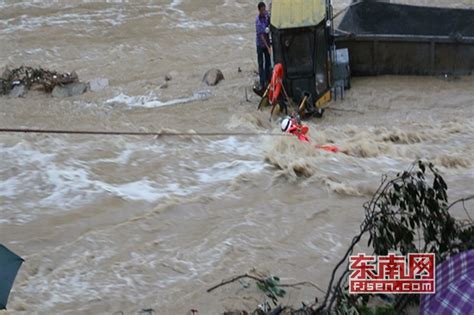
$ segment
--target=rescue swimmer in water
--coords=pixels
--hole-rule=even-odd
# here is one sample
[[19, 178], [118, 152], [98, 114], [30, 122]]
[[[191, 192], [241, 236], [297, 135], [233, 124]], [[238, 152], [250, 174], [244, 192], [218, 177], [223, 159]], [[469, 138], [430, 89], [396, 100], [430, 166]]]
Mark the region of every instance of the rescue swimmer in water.
[[[282, 132], [286, 132], [295, 136], [301, 141], [311, 143], [311, 142], [308, 136], [309, 128], [308, 126], [302, 124], [300, 117], [297, 115], [293, 116], [288, 116], [284, 118], [281, 122], [281, 128]], [[315, 145], [315, 148], [334, 153], [341, 153], [348, 154], [347, 150], [343, 150], [336, 146], [332, 145]]]

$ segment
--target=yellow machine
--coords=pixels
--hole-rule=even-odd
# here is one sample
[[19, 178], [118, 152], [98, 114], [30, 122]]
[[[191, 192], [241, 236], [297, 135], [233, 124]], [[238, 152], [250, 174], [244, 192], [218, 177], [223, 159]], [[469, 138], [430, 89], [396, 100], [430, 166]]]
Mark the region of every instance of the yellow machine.
[[324, 105], [331, 100], [331, 83], [332, 52], [335, 48], [332, 38], [332, 7], [329, 0], [273, 0], [271, 8], [271, 37], [273, 48], [273, 58], [275, 64], [282, 64], [284, 69], [283, 84], [284, 90], [290, 100], [299, 105], [300, 113], [305, 116], [322, 116]]
[[335, 26], [333, 10], [330, 0], [273, 0], [271, 8], [271, 35], [274, 63], [283, 65], [282, 83], [285, 98], [278, 101], [282, 106], [294, 104], [298, 106], [301, 116], [321, 116], [325, 105], [339, 94], [343, 97], [345, 89], [350, 89], [350, 76], [395, 75], [470, 75], [474, 73], [474, 9], [466, 9], [430, 7], [388, 3], [384, 0], [354, 1], [345, 9], [340, 11], [341, 17]]

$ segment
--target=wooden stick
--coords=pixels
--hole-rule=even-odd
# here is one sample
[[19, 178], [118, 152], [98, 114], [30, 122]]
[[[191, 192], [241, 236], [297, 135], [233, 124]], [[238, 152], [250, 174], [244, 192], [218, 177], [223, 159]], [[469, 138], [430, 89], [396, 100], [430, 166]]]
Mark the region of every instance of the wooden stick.
[[300, 107], [299, 105], [298, 113], [300, 113], [305, 109], [308, 97], [309, 96], [305, 96], [301, 103]]

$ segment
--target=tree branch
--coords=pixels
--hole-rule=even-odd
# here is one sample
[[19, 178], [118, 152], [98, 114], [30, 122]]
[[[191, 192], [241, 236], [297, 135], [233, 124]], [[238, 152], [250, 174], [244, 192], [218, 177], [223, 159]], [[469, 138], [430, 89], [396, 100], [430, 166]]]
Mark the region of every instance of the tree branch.
[[457, 204], [462, 203], [463, 207], [464, 210], [472, 224], [474, 222], [468, 211], [465, 206], [465, 202], [472, 200], [474, 200], [474, 194], [473, 196], [465, 197], [467, 198], [460, 199], [454, 202], [450, 205], [449, 205], [447, 209], [448, 211]]
[[247, 278], [252, 279], [258, 282], [264, 282], [264, 280], [255, 276], [254, 276], [247, 274], [243, 274], [245, 275], [241, 275], [237, 276], [225, 281], [223, 281], [219, 284], [212, 287], [207, 290], [208, 294], [209, 293], [220, 287], [224, 286], [237, 281], [241, 279]]
[[[206, 291], [209, 293], [217, 289], [218, 288], [229, 284], [245, 278], [251, 279], [261, 283], [265, 283], [265, 279], [254, 276], [247, 273], [247, 274], [237, 276], [232, 278], [228, 280], [222, 281], [221, 283], [210, 288]], [[307, 281], [304, 282], [300, 282], [291, 284], [276, 284], [277, 287], [291, 287], [296, 288], [294, 287], [309, 286], [315, 288], [321, 292], [325, 294], [327, 293], [314, 283]]]
[[280, 284], [276, 286], [281, 287], [294, 287], [305, 286], [309, 286], [314, 288], [321, 292], [321, 293], [326, 294], [326, 292], [317, 285], [311, 282], [305, 281], [306, 282], [302, 282], [291, 284]]

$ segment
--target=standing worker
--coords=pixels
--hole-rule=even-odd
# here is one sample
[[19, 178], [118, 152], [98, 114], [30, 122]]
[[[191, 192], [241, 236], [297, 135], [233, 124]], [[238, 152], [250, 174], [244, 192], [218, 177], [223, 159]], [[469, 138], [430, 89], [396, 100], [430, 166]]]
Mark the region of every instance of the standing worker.
[[256, 18], [256, 37], [257, 53], [259, 69], [260, 85], [260, 91], [265, 90], [270, 79], [271, 73], [271, 50], [269, 33], [270, 31], [270, 17], [264, 2], [260, 2], [258, 5], [258, 14]]

